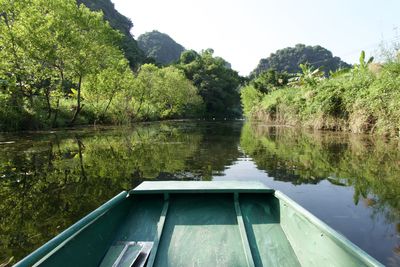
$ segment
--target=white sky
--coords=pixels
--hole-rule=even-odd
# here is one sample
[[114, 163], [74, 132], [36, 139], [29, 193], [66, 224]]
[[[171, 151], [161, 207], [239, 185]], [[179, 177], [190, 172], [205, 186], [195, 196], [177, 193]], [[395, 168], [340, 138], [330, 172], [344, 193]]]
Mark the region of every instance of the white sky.
[[348, 63], [356, 63], [361, 50], [365, 49], [367, 53], [372, 54], [377, 51], [382, 40], [387, 42], [400, 39], [396, 26], [400, 28], [400, 0], [332, 0], [328, 1], [318, 0], [218, 0], [146, 0], [139, 1], [124, 0], [112, 0], [117, 10], [131, 19], [134, 25], [132, 32], [136, 39], [140, 34], [150, 31], [157, 30], [167, 34], [187, 49], [193, 49], [197, 51], [213, 47], [216, 56], [220, 56], [232, 64], [232, 68], [238, 71], [242, 75], [246, 75], [255, 68], [261, 58], [267, 57], [278, 49], [301, 43], [308, 45], [320, 45], [332, 51], [335, 56], [339, 56]]

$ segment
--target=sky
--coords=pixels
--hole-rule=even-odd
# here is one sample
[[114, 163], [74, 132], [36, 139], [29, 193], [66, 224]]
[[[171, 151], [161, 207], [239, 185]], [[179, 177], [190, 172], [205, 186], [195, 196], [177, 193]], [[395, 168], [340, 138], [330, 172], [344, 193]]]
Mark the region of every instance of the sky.
[[237, 70], [242, 75], [248, 75], [257, 65], [261, 58], [265, 58], [277, 50], [300, 43], [308, 45], [320, 45], [331, 51], [334, 56], [338, 56], [348, 63], [357, 63], [361, 50], [365, 50], [368, 55], [377, 55], [382, 42], [389, 44], [400, 40], [400, 0], [273, 0], [144, 0], [140, 1], [124, 0], [112, 0], [117, 10], [122, 14], [130, 18], [134, 25], [131, 32], [136, 38], [141, 34], [154, 30], [166, 33], [187, 49], [199, 50], [213, 48], [215, 56], [222, 57], [231, 64], [233, 69]]

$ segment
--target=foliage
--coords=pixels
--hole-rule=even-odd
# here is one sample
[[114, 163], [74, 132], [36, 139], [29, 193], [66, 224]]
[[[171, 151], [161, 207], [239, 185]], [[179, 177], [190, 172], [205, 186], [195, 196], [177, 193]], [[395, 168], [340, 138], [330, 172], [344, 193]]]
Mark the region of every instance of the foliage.
[[366, 62], [365, 57], [365, 51], [363, 50], [360, 55], [359, 60], [359, 65], [354, 66], [357, 67], [355, 68], [363, 71], [367, 70], [368, 66], [373, 62], [374, 58], [372, 57], [370, 57]]
[[344, 62], [338, 57], [334, 57], [330, 51], [318, 45], [316, 46], [307, 46], [303, 44], [298, 44], [294, 47], [289, 47], [278, 50], [267, 58], [261, 59], [257, 67], [252, 73], [253, 77], [264, 71], [272, 68], [279, 72], [297, 73], [301, 71], [298, 65], [307, 63], [315, 69], [322, 68], [327, 74], [330, 71], [334, 71], [340, 68], [347, 68], [351, 66]]
[[192, 81], [194, 85], [198, 88], [200, 96], [202, 97], [205, 104], [206, 117], [216, 117], [220, 118], [229, 117], [239, 117], [241, 112], [240, 109], [240, 98], [238, 89], [241, 81], [238, 73], [230, 68], [228, 62], [219, 57], [214, 57], [212, 48], [203, 51], [199, 54], [192, 50], [183, 52], [177, 67], [183, 70], [187, 78]]
[[[83, 108], [81, 94], [81, 87], [85, 78], [90, 75], [94, 75], [103, 69], [111, 67], [112, 57], [123, 58], [122, 52], [115, 46], [122, 36], [104, 22], [101, 14], [92, 12], [83, 5], [78, 7], [73, 0], [64, 1], [60, 0], [49, 1], [39, 0], [15, 3], [14, 1], [3, 0], [1, 4], [5, 14], [0, 24], [5, 37], [1, 39], [2, 66], [0, 68], [0, 77], [8, 81], [8, 85], [5, 89], [10, 96], [12, 105], [33, 115], [39, 125], [43, 120], [47, 125], [57, 120], [58, 113], [59, 97], [66, 96], [76, 99], [76, 105], [69, 121], [73, 124]], [[43, 106], [47, 114], [43, 116]]]
[[131, 93], [133, 98], [132, 100], [133, 106], [133, 113], [136, 119], [144, 120], [162, 118], [175, 118], [193, 116], [201, 112], [203, 103], [201, 98], [197, 92], [197, 88], [193, 86], [191, 82], [187, 80], [182, 71], [172, 66], [165, 68], [159, 68], [151, 64], [144, 64], [141, 68], [134, 82]]
[[[109, 23], [104, 21], [102, 12], [92, 12], [84, 5], [77, 6], [74, 0], [61, 0], [47, 1], [43, 0], [21, 1], [0, 0], [0, 8], [4, 11], [0, 17], [0, 31], [2, 35], [0, 42], [0, 55], [2, 59], [0, 63], [0, 130], [36, 129], [92, 123], [116, 123], [129, 122], [134, 119], [162, 119], [196, 115], [201, 112], [201, 101], [195, 88], [185, 77], [183, 73], [172, 67], [163, 69], [154, 68], [154, 82], [150, 88], [142, 87], [141, 91], [137, 89], [141, 81], [141, 71], [136, 82], [135, 75], [129, 67], [129, 63], [120, 47], [123, 35], [110, 27]], [[147, 107], [136, 114], [133, 109], [136, 104], [145, 100]], [[146, 99], [141, 99], [143, 91], [147, 91]]]
[[343, 130], [358, 133], [364, 132], [385, 134], [393, 136], [400, 136], [400, 110], [399, 106], [400, 100], [400, 61], [392, 61], [381, 65], [374, 71], [370, 70], [372, 59], [365, 60], [365, 53], [361, 53], [360, 64], [355, 65], [351, 70], [339, 70], [328, 78], [324, 78], [320, 72], [303, 66], [303, 73], [298, 77], [294, 87], [287, 86], [282, 89], [273, 91], [256, 98], [257, 101], [250, 101], [244, 93], [251, 91], [248, 87], [242, 94], [242, 102], [244, 110], [247, 111], [246, 116], [267, 121], [293, 125], [299, 125], [316, 129]]
[[164, 65], [169, 64], [175, 62], [179, 59], [181, 54], [184, 50], [184, 47], [177, 43], [168, 35], [154, 30], [155, 31], [144, 33], [138, 37], [138, 44], [140, 48], [144, 51], [146, 56], [150, 58], [154, 58], [155, 62]]
[[285, 72], [279, 72], [273, 69], [269, 69], [266, 71], [261, 72], [258, 76], [251, 80], [250, 85], [255, 86], [253, 87], [262, 93], [267, 93], [286, 85], [289, 81], [291, 75]]
[[241, 89], [241, 100], [243, 108], [244, 115], [247, 116], [251, 116], [251, 114], [259, 108], [258, 106], [262, 99], [263, 95], [259, 90], [252, 86], [246, 86], [242, 88]]
[[120, 14], [115, 8], [113, 3], [109, 0], [77, 0], [77, 4], [83, 4], [93, 11], [102, 11], [104, 15], [104, 19], [109, 22], [112, 28], [121, 32], [123, 36], [120, 46], [123, 49], [125, 57], [128, 59], [131, 68], [137, 68], [140, 64], [146, 60], [143, 51], [140, 50], [138, 44], [131, 34], [131, 28], [134, 26], [130, 19]]
[[292, 86], [316, 86], [324, 77], [324, 72], [323, 72], [318, 68], [314, 70], [312, 67], [307, 64], [300, 64], [301, 73], [297, 73], [295, 77], [291, 78], [289, 81], [289, 85]]

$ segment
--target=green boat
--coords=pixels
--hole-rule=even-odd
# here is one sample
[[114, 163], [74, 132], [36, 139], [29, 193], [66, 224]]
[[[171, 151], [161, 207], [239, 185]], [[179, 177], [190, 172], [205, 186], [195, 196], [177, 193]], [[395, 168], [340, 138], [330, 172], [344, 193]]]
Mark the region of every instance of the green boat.
[[220, 181], [206, 182], [160, 181], [158, 182], [144, 182], [129, 192], [122, 192], [79, 221], [19, 262], [15, 266], [135, 266], [231, 266], [384, 266], [369, 255], [283, 194], [256, 182]]

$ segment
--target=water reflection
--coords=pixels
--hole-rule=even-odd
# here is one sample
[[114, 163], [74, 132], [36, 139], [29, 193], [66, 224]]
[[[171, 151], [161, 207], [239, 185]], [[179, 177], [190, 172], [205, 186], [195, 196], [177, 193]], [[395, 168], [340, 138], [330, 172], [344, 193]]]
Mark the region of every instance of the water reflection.
[[132, 128], [100, 130], [87, 129], [58, 133], [1, 137], [0, 170], [0, 263], [6, 262], [12, 257], [16, 260], [21, 258], [70, 225], [82, 216], [119, 192], [134, 187], [143, 180], [157, 180], [188, 179], [193, 180], [208, 179], [222, 171], [238, 156], [237, 145], [239, 141], [241, 124], [214, 124], [185, 122], [187, 123], [163, 123], [145, 124]]
[[350, 186], [354, 188], [354, 204], [358, 204], [361, 198], [365, 205], [369, 206], [379, 213], [384, 213], [388, 221], [393, 222], [400, 221], [400, 153], [399, 144], [396, 140], [386, 141], [381, 138], [374, 140], [366, 136], [352, 135], [324, 132], [314, 133], [300, 132], [296, 129], [288, 128], [266, 127], [262, 125], [245, 124], [243, 128], [241, 138], [241, 146], [253, 159], [259, 168], [264, 170], [276, 180], [290, 182], [297, 185], [302, 184], [316, 184], [325, 179], [336, 186]]
[[[378, 137], [374, 139], [368, 136], [352, 135], [342, 133], [322, 132], [312, 133], [291, 128], [277, 127], [269, 127], [258, 124], [245, 124], [242, 130], [240, 146], [255, 163], [258, 169], [265, 171], [272, 180], [268, 185], [280, 189], [290, 195], [316, 214], [379, 260], [389, 266], [400, 266], [400, 233], [399, 229], [400, 219], [400, 152], [398, 140], [386, 140]], [[351, 188], [352, 200], [345, 200]], [[287, 182], [297, 186], [291, 188], [287, 187]], [[283, 187], [278, 181], [286, 182]], [[306, 185], [315, 185], [311, 187]]]
[[[400, 264], [399, 254], [400, 216], [400, 152], [398, 142], [334, 133], [324, 133], [314, 134], [286, 128], [246, 124], [242, 127], [242, 122], [167, 122], [142, 124], [130, 128], [81, 129], [65, 132], [0, 136], [0, 264], [6, 262], [13, 256], [13, 263], [27, 254], [120, 191], [132, 188], [144, 180], [167, 180], [258, 179], [287, 193], [338, 230], [342, 232], [364, 249], [384, 263], [395, 266]], [[371, 225], [376, 225], [374, 233], [368, 234]], [[302, 197], [298, 192], [314, 192]], [[339, 215], [335, 207], [342, 210]], [[331, 196], [329, 204], [326, 196]]]

